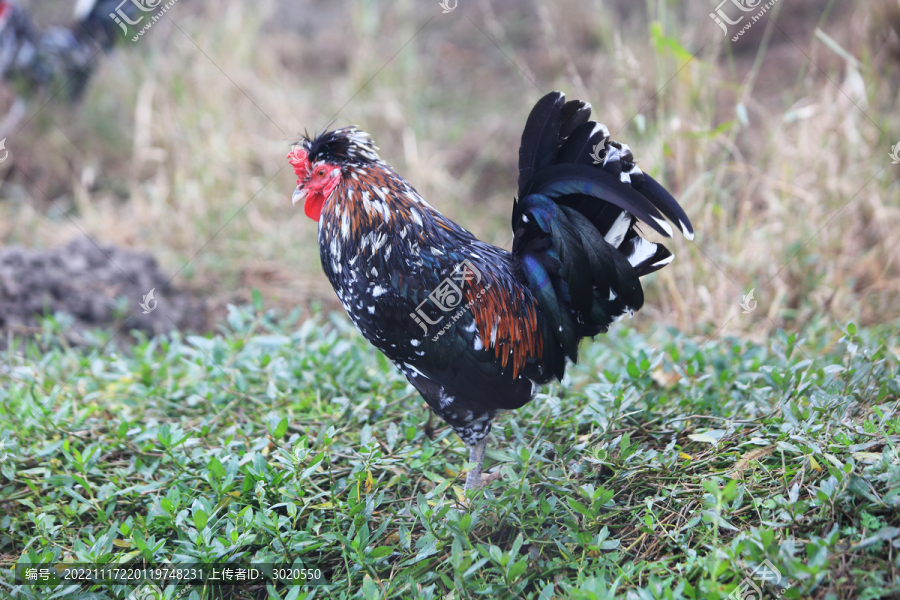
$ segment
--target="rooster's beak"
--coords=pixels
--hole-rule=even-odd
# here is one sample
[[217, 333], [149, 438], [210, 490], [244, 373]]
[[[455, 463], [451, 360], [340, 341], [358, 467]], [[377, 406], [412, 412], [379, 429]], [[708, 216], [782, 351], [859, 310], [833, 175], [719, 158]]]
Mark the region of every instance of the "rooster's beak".
[[296, 204], [305, 200], [307, 193], [307, 191], [305, 187], [302, 189], [298, 186], [295, 190], [292, 196], [292, 204], [296, 206]]

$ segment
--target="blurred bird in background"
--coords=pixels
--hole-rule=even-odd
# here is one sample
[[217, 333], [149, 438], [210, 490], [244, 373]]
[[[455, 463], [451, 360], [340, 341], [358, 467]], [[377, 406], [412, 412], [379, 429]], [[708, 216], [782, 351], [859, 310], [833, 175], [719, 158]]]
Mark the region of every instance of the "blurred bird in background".
[[629, 146], [611, 140], [607, 127], [590, 119], [591, 105], [554, 91], [537, 102], [526, 122], [519, 152], [518, 198], [512, 210], [513, 252], [484, 243], [437, 211], [380, 158], [369, 135], [352, 126], [301, 139], [287, 156], [298, 178], [293, 203], [303, 203], [306, 215], [318, 223], [318, 242], [323, 268], [345, 310], [362, 334], [398, 367], [436, 413], [450, 425], [468, 447], [474, 468], [467, 474], [466, 489], [482, 486], [481, 469], [493, 417], [499, 410], [519, 408], [531, 400], [540, 385], [563, 377], [567, 363], [577, 361], [579, 339], [606, 332], [611, 323], [640, 309], [644, 300], [639, 278], [666, 266], [675, 258], [664, 246], [641, 237], [638, 221], [669, 238], [673, 222], [687, 239], [693, 239], [693, 227], [675, 198], [636, 165]]
[[[20, 97], [28, 97], [46, 89], [55, 94], [62, 90], [69, 99], [77, 99], [83, 91], [96, 64], [95, 58], [98, 53], [110, 50], [121, 36], [119, 27], [111, 15], [118, 9], [130, 17], [140, 12], [134, 3], [117, 0], [79, 0], [76, 4], [73, 23], [68, 27], [50, 27], [43, 31], [37, 30], [27, 11], [15, 1], [0, 1], [0, 74], [7, 83], [12, 85]], [[20, 113], [24, 109], [19, 101], [9, 112]]]

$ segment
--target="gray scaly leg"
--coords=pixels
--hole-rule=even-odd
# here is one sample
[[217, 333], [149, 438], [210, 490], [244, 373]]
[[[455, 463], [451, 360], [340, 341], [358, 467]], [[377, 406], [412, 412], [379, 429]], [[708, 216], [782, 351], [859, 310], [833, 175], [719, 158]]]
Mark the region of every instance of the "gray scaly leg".
[[475, 463], [475, 467], [467, 474], [465, 488], [467, 490], [480, 487], [481, 483], [481, 471], [487, 444], [487, 435], [476, 444], [470, 447], [470, 453], [469, 462]]

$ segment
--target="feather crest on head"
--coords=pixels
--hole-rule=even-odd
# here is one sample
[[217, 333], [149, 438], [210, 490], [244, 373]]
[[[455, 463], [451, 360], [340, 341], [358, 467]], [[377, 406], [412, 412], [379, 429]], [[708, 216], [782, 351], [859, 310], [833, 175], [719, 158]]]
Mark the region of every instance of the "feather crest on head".
[[306, 135], [296, 143], [287, 157], [297, 177], [297, 188], [292, 197], [293, 204], [304, 201], [305, 214], [318, 222], [324, 204], [344, 175], [344, 167], [381, 163], [377, 150], [370, 136], [354, 126], [321, 133], [312, 140]]

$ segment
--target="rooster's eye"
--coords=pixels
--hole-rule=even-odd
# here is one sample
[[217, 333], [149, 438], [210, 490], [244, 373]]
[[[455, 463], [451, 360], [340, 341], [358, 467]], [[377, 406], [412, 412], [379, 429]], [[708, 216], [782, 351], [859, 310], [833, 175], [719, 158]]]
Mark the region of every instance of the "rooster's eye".
[[320, 177], [325, 175], [325, 170], [323, 169], [321, 169], [317, 171], [317, 176], [321, 176]]

